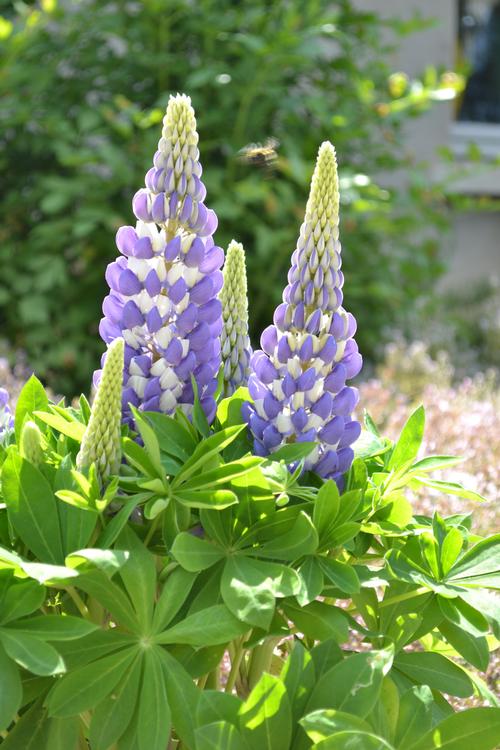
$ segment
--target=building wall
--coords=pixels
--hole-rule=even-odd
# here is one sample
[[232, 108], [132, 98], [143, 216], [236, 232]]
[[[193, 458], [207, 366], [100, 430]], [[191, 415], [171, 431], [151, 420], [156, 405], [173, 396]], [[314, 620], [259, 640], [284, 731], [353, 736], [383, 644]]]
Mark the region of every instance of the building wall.
[[[472, 165], [472, 174], [453, 185], [453, 189], [457, 192], [474, 195], [497, 195], [499, 211], [486, 213], [472, 212], [453, 215], [451, 231], [444, 240], [443, 251], [448, 261], [449, 270], [442, 283], [442, 287], [449, 289], [464, 289], [493, 276], [500, 277], [500, 168], [486, 173]], [[423, 18], [432, 18], [436, 21], [431, 27], [404, 38], [400, 49], [391, 55], [389, 61], [393, 69], [403, 71], [411, 77], [419, 76], [427, 65], [441, 66], [452, 69], [455, 65], [458, 0], [355, 0], [355, 5], [361, 9], [378, 13], [385, 17], [408, 19], [418, 14]], [[441, 145], [452, 146], [451, 130], [454, 119], [454, 102], [443, 102], [435, 105], [421, 117], [408, 123], [405, 132], [405, 148], [419, 161], [429, 162], [429, 180], [442, 178], [450, 168], [436, 158], [436, 148]], [[499, 156], [500, 152], [500, 124], [498, 130]], [[401, 184], [405, 176], [400, 176]]]

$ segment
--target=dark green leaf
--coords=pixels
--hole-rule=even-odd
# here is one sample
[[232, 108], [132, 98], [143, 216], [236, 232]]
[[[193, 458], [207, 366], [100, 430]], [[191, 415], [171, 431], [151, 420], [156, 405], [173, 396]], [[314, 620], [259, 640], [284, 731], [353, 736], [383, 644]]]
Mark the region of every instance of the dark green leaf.
[[283, 606], [286, 614], [295, 624], [299, 631], [303, 632], [306, 636], [314, 640], [326, 640], [333, 637], [339, 642], [346, 642], [348, 635], [348, 623], [344, 614], [341, 609], [320, 601], [312, 602], [304, 607], [299, 606], [287, 601]]
[[414, 653], [401, 653], [396, 656], [394, 666], [418, 684], [425, 684], [434, 689], [459, 697], [465, 698], [473, 693], [473, 685], [465, 671], [441, 654], [435, 653]]
[[21, 705], [22, 697], [22, 686], [18, 668], [16, 666], [6, 654], [0, 643], [0, 672], [1, 676], [0, 683], [0, 732], [8, 727]]
[[0, 628], [0, 639], [3, 646], [8, 655], [22, 667], [35, 674], [45, 676], [55, 675], [65, 671], [65, 665], [63, 659], [55, 649], [47, 643], [29, 634], [11, 629]]
[[2, 467], [2, 487], [7, 506], [9, 518], [21, 539], [41, 561], [58, 564], [63, 562], [64, 558], [56, 497], [46, 479], [37, 468], [14, 452], [11, 452]]
[[156, 649], [147, 649], [144, 654], [144, 663], [143, 678], [139, 697], [138, 718], [138, 744], [139, 750], [163, 750], [167, 747], [171, 726], [171, 717], [161, 659]]
[[415, 744], [411, 746], [411, 750], [432, 750], [436, 749], [453, 750], [496, 750], [500, 736], [500, 708], [479, 707], [457, 713], [447, 718], [431, 730]]

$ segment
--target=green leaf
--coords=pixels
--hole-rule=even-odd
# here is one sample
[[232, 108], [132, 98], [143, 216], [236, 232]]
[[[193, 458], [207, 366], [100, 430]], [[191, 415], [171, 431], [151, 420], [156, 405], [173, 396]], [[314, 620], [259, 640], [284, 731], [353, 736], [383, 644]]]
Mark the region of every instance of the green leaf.
[[235, 695], [214, 690], [204, 690], [201, 694], [197, 708], [195, 720], [197, 726], [200, 726], [213, 723], [217, 721], [226, 721], [238, 727], [238, 713], [242, 702]]
[[398, 720], [396, 728], [395, 739], [395, 743], [398, 748], [408, 748], [432, 726], [432, 707], [434, 700], [431, 690], [426, 684], [421, 686], [414, 686], [403, 694], [400, 700]]
[[12, 451], [2, 466], [2, 490], [7, 506], [8, 516], [17, 533], [30, 550], [42, 561], [58, 564], [64, 559], [56, 498], [48, 482], [38, 469]]
[[[122, 449], [128, 463], [140, 471], [147, 477], [154, 478], [158, 478], [158, 472], [153, 462], [145, 449], [133, 440], [125, 436], [122, 440]], [[160, 477], [162, 481], [165, 473], [162, 466]]]
[[15, 435], [17, 445], [20, 442], [21, 432], [25, 419], [32, 417], [37, 410], [45, 411], [49, 404], [47, 395], [41, 383], [35, 375], [31, 375], [23, 387], [19, 395], [16, 406], [15, 415]]
[[177, 736], [191, 749], [195, 744], [194, 731], [194, 721], [200, 696], [200, 690], [194, 685], [191, 677], [173, 656], [163, 649], [160, 654], [169, 704], [172, 716], [172, 720]]
[[100, 570], [96, 570], [81, 576], [78, 581], [78, 587], [93, 597], [109, 611], [114, 621], [126, 628], [132, 632], [138, 632], [141, 628], [128, 596]]
[[447, 620], [457, 626], [462, 630], [475, 637], [486, 635], [489, 629], [488, 621], [481, 612], [471, 606], [465, 601], [458, 597], [451, 600], [438, 595], [438, 603], [441, 611]]
[[0, 672], [1, 676], [0, 683], [0, 732], [8, 727], [21, 705], [22, 697], [22, 686], [18, 668], [9, 658], [0, 644]]
[[153, 429], [147, 421], [137, 409], [132, 406], [132, 412], [134, 416], [135, 424], [144, 444], [145, 449], [151, 462], [156, 470], [157, 475], [161, 478], [164, 476], [164, 471], [161, 460], [160, 448], [158, 439]]
[[5, 628], [0, 628], [0, 639], [3, 646], [8, 655], [22, 667], [35, 674], [44, 676], [55, 675], [65, 671], [65, 665], [63, 659], [53, 647], [45, 642], [29, 634]]
[[78, 569], [80, 573], [92, 572], [97, 569], [111, 576], [125, 564], [129, 558], [130, 552], [122, 550], [106, 550], [95, 548], [76, 550], [66, 557], [66, 563], [69, 567]]
[[422, 475], [415, 476], [412, 474], [412, 479], [408, 486], [412, 489], [422, 486], [428, 487], [439, 491], [449, 495], [455, 495], [465, 499], [480, 502], [484, 502], [485, 498], [478, 493], [472, 490], [468, 490], [459, 483], [438, 480]]
[[217, 418], [223, 428], [241, 424], [243, 420], [241, 410], [244, 403], [252, 400], [247, 387], [239, 387], [229, 398], [225, 398], [220, 401], [217, 408]]
[[265, 543], [255, 552], [260, 556], [268, 558], [289, 561], [293, 561], [305, 555], [311, 554], [316, 551], [318, 544], [318, 535], [314, 526], [308, 515], [304, 512], [300, 511], [291, 529], [283, 534], [277, 536], [271, 541]]
[[426, 684], [433, 689], [463, 698], [467, 697], [473, 693], [473, 685], [465, 671], [441, 654], [431, 653], [405, 652], [397, 655], [393, 666], [418, 684]]
[[360, 436], [352, 446], [356, 460], [358, 458], [365, 460], [383, 454], [389, 450], [390, 444], [387, 440], [377, 435], [370, 431], [362, 430]]
[[451, 582], [456, 581], [462, 584], [477, 584], [479, 586], [500, 586], [500, 534], [496, 534], [475, 545], [464, 554], [450, 570], [447, 578]]
[[188, 430], [172, 417], [167, 415], [154, 412], [143, 412], [142, 416], [148, 420], [152, 426], [159, 441], [161, 450], [183, 461], [189, 459], [196, 447], [196, 442]]
[[54, 750], [77, 750], [80, 736], [80, 721], [78, 717], [73, 717], [69, 718], [53, 718], [48, 721], [48, 730], [47, 749]]
[[354, 714], [360, 718], [366, 717], [378, 701], [383, 678], [391, 666], [393, 653], [389, 650], [355, 654], [341, 661], [324, 674], [315, 686], [307, 706], [308, 713], [316, 709], [325, 708], [334, 708], [341, 711]]
[[156, 591], [156, 568], [154, 556], [149, 552], [130, 527], [125, 527], [119, 538], [118, 543], [130, 552], [128, 560], [120, 569], [120, 575], [134, 607], [139, 622], [145, 630], [151, 623]]
[[173, 644], [177, 643], [191, 645], [195, 647], [214, 645], [225, 643], [242, 634], [248, 630], [248, 625], [237, 620], [225, 605], [214, 605], [188, 616], [177, 624], [156, 636], [155, 641], [161, 644]]
[[204, 539], [201, 539], [188, 532], [181, 532], [176, 536], [170, 552], [177, 561], [186, 571], [197, 572], [207, 569], [225, 557], [225, 552], [217, 545]]
[[300, 590], [296, 595], [297, 600], [300, 605], [304, 606], [315, 600], [322, 592], [324, 584], [324, 580], [322, 570], [319, 563], [319, 559], [314, 556], [307, 556], [299, 569], [299, 573], [301, 585]]
[[433, 728], [408, 750], [433, 750], [438, 748], [445, 750], [496, 750], [500, 736], [500, 708], [479, 707], [453, 714]]
[[292, 736], [292, 718], [291, 709], [285, 687], [280, 679], [265, 672], [240, 709], [239, 716], [241, 730], [244, 736], [248, 739], [253, 750], [289, 750]]
[[177, 567], [171, 572], [163, 586], [160, 596], [156, 605], [153, 618], [152, 631], [155, 633], [162, 631], [168, 626], [182, 606], [189, 595], [197, 576], [192, 573], [185, 571], [181, 567]]
[[167, 747], [171, 726], [171, 717], [161, 659], [156, 649], [149, 649], [145, 651], [143, 677], [139, 699], [138, 718], [138, 750], [163, 750]]
[[177, 487], [181, 482], [185, 481], [205, 464], [210, 461], [235, 440], [238, 435], [246, 428], [246, 424], [226, 428], [202, 441], [196, 448], [191, 457], [185, 463], [181, 471], [175, 479], [173, 484]]
[[440, 556], [440, 561], [444, 577], [447, 576], [450, 570], [456, 561], [461, 552], [464, 540], [461, 531], [456, 527], [452, 527], [446, 534], [441, 545]]
[[210, 489], [206, 490], [201, 489], [195, 490], [186, 489], [182, 486], [175, 490], [174, 496], [176, 500], [190, 508], [223, 509], [235, 504], [239, 501], [236, 494], [230, 490], [224, 489], [214, 490]]
[[486, 671], [489, 663], [489, 651], [487, 639], [483, 636], [474, 636], [445, 619], [440, 623], [439, 628], [441, 634], [445, 637], [447, 641], [466, 661], [474, 666], [481, 671]]
[[394, 750], [393, 746], [382, 738], [372, 733], [362, 732], [358, 730], [345, 730], [335, 734], [328, 738], [313, 746], [311, 750], [348, 750]]
[[38, 419], [47, 424], [54, 429], [79, 443], [82, 441], [84, 433], [85, 433], [86, 425], [74, 419], [67, 419], [60, 415], [43, 411], [37, 411], [33, 413]]
[[278, 450], [268, 456], [268, 461], [283, 461], [288, 464], [305, 458], [312, 452], [316, 446], [316, 442], [307, 442], [305, 441], [281, 446]]
[[221, 465], [215, 469], [200, 474], [193, 477], [182, 484], [182, 489], [195, 489], [208, 487], [212, 487], [230, 482], [239, 477], [243, 476], [262, 463], [265, 459], [255, 456], [246, 456], [235, 461]]
[[340, 506], [340, 495], [336, 483], [332, 480], [327, 480], [322, 486], [319, 491], [314, 502], [313, 517], [313, 521], [319, 536], [321, 543], [328, 538], [334, 525]]
[[228, 558], [224, 568], [221, 583], [221, 594], [226, 605], [238, 619], [265, 630], [269, 628], [274, 613], [276, 597], [284, 597], [296, 595], [300, 590], [300, 579], [295, 571], [283, 565], [255, 560], [245, 557], [235, 555]]
[[137, 648], [133, 647], [117, 652], [74, 670], [60, 679], [50, 692], [47, 701], [50, 716], [61, 717], [73, 716], [93, 708], [105, 698], [124, 677], [137, 655]]
[[19, 620], [9, 625], [9, 631], [15, 631], [28, 634], [43, 640], [56, 641], [68, 641], [82, 638], [98, 629], [97, 625], [81, 618], [68, 615], [43, 615]]
[[44, 603], [46, 592], [45, 588], [34, 581], [27, 580], [11, 583], [2, 599], [0, 596], [0, 625], [22, 617], [38, 609]]
[[288, 601], [283, 606], [286, 614], [295, 624], [299, 631], [303, 632], [306, 636], [315, 640], [326, 640], [333, 637], [339, 642], [345, 642], [348, 637], [348, 622], [344, 614], [341, 609], [321, 601], [315, 601], [303, 607], [296, 605]]
[[463, 462], [464, 459], [460, 457], [443, 455], [437, 455], [435, 456], [428, 456], [412, 464], [411, 468], [411, 472], [432, 471], [448, 468]]
[[248, 746], [236, 727], [226, 721], [218, 721], [198, 727], [195, 732], [196, 740], [196, 750], [248, 750]]
[[357, 574], [354, 568], [349, 564], [326, 557], [318, 557], [317, 559], [325, 576], [332, 582], [335, 587], [348, 594], [358, 593], [360, 589], [360, 582]]
[[415, 458], [422, 442], [425, 424], [425, 412], [423, 407], [419, 406], [410, 416], [404, 426], [397, 442], [395, 445], [387, 465], [389, 471], [402, 468]]
[[333, 733], [345, 730], [349, 730], [370, 732], [370, 726], [363, 720], [352, 714], [332, 709], [321, 709], [307, 714], [299, 722], [311, 740], [316, 743], [327, 738]]

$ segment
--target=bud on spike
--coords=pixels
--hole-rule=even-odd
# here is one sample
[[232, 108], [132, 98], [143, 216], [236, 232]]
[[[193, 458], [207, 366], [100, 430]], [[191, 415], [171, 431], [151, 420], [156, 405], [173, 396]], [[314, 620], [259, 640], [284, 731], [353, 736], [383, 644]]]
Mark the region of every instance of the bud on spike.
[[227, 251], [225, 264], [223, 269], [224, 283], [220, 296], [223, 318], [223, 329], [221, 335], [221, 343], [223, 374], [223, 393], [225, 397], [230, 396], [239, 386], [246, 386], [249, 374], [249, 364], [251, 353], [251, 347], [248, 332], [248, 315], [247, 282], [244, 248], [241, 244], [232, 239]]
[[110, 475], [118, 473], [121, 459], [120, 437], [121, 433], [121, 410], [124, 356], [124, 342], [123, 338], [117, 338], [109, 346], [96, 396], [92, 407], [90, 419], [82, 440], [76, 463], [79, 470], [88, 469], [94, 462], [100, 479], [103, 484]]
[[20, 438], [20, 453], [22, 457], [26, 459], [35, 466], [39, 466], [43, 461], [43, 437], [41, 432], [35, 422], [28, 420], [23, 426]]

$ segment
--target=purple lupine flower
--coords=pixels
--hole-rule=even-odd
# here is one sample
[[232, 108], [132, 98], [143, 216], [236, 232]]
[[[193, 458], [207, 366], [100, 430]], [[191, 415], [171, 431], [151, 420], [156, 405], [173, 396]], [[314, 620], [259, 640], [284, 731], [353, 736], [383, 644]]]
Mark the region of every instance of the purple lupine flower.
[[357, 375], [361, 368], [362, 360], [353, 337], [356, 329], [355, 318], [342, 307], [341, 247], [339, 241], [339, 195], [335, 150], [328, 141], [320, 146], [305, 215], [296, 249], [293, 256], [283, 300], [274, 313], [274, 324], [268, 327], [261, 336], [262, 350], [255, 351], [252, 357], [249, 389], [254, 402], [245, 406], [245, 415], [253, 435], [255, 452], [259, 455], [268, 455], [283, 445], [299, 441], [314, 441], [318, 444], [306, 461], [305, 469], [312, 469], [324, 478], [333, 478], [341, 485], [343, 473], [349, 469], [354, 455], [351, 446], [360, 434], [360, 424], [350, 416], [358, 400], [357, 389], [346, 385], [346, 380]]
[[9, 392], [4, 388], [0, 388], [0, 436], [3, 436], [9, 432], [14, 426], [14, 419], [9, 406]]
[[221, 359], [219, 338], [222, 327], [221, 303], [217, 298], [223, 283], [221, 268], [224, 258], [222, 249], [214, 245], [212, 235], [218, 225], [215, 213], [203, 204], [206, 192], [201, 176], [195, 115], [188, 96], [178, 95], [169, 100], [154, 165], [146, 174], [146, 187], [137, 192], [133, 200], [133, 210], [138, 220], [135, 227], [128, 226], [118, 229], [116, 241], [121, 256], [107, 267], [106, 276], [111, 291], [104, 301], [100, 333], [106, 344], [121, 336], [126, 341], [123, 398], [124, 420], [132, 424], [129, 403], [141, 409], [171, 413], [180, 405], [189, 415], [194, 399], [192, 375], [196, 381], [201, 404], [209, 421], [213, 419], [216, 407], [214, 398]]

